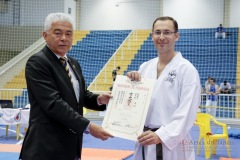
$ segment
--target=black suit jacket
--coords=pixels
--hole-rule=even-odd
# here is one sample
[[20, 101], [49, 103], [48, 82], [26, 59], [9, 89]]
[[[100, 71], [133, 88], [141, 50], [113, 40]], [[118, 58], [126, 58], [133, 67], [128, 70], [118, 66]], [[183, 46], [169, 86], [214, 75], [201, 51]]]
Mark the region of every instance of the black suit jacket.
[[70, 80], [63, 66], [57, 57], [46, 45], [41, 51], [33, 55], [28, 61], [26, 65], [26, 71], [25, 71], [30, 104], [31, 107], [29, 123], [29, 127], [25, 137], [20, 155], [20, 159], [25, 160], [51, 160], [55, 159], [60, 160], [73, 160], [76, 156], [80, 157], [82, 146], [82, 139], [83, 133], [89, 123], [89, 120], [83, 117], [83, 106], [90, 109], [97, 110], [105, 110], [106, 106], [104, 105], [98, 106], [97, 101], [97, 94], [94, 94], [86, 90], [85, 82], [83, 77], [81, 68], [79, 64], [75, 59], [68, 57], [71, 66], [79, 82], [80, 96], [79, 103], [78, 103]]

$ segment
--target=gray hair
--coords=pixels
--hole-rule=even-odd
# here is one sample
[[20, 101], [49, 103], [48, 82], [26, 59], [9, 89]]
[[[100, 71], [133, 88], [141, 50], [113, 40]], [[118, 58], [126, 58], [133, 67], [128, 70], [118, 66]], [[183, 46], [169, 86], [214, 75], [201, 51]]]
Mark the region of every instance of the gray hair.
[[72, 24], [73, 25], [72, 19], [67, 14], [61, 13], [51, 13], [46, 17], [44, 25], [44, 30], [45, 32], [49, 30], [51, 28], [52, 24], [53, 23], [59, 21], [68, 22]]

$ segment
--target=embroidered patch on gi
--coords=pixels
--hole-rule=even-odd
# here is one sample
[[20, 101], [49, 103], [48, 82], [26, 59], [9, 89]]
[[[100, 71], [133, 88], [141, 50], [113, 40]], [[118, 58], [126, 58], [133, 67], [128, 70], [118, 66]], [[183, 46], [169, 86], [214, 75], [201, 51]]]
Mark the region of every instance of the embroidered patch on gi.
[[175, 81], [174, 80], [176, 76], [176, 70], [173, 70], [168, 73], [168, 77], [167, 77], [163, 80], [168, 81], [173, 84], [174, 84]]

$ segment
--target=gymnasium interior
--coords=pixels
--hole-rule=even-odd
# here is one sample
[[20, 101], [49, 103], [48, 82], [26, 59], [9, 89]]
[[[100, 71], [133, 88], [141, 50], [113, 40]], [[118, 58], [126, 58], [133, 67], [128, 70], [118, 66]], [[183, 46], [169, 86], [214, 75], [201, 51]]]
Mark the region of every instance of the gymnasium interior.
[[[25, 66], [28, 59], [34, 54], [40, 51], [46, 44], [42, 36], [45, 17], [50, 13], [61, 12], [68, 14], [74, 21], [74, 34], [72, 48], [67, 54], [76, 59], [81, 66], [85, 81], [88, 90], [94, 93], [102, 93], [108, 91], [113, 84], [112, 72], [117, 66], [121, 67], [118, 75], [125, 75], [130, 71], [137, 71], [142, 63], [157, 57], [157, 51], [152, 40], [152, 24], [155, 19], [162, 16], [170, 16], [177, 20], [179, 28], [179, 39], [176, 43], [175, 50], [181, 52], [182, 56], [190, 61], [199, 72], [202, 88], [200, 113], [206, 113], [208, 108], [206, 104], [207, 96], [205, 88], [205, 82], [209, 76], [215, 78], [218, 85], [225, 81], [231, 83], [231, 94], [218, 94], [218, 103], [214, 120], [208, 123], [212, 134], [226, 134], [230, 147], [229, 151], [226, 145], [226, 139], [220, 139], [216, 146], [216, 151], [209, 151], [204, 147], [204, 143], [198, 143], [202, 133], [197, 121], [193, 126], [190, 132], [193, 140], [191, 149], [195, 150], [196, 160], [240, 160], [240, 42], [240, 19], [239, 0], [118, 0], [43, 0], [39, 1], [25, 0], [0, 0], [0, 117], [0, 160], [14, 160], [18, 159], [22, 143], [27, 130], [30, 109], [29, 105], [28, 92], [25, 77]], [[105, 141], [97, 139], [88, 134], [84, 134], [82, 160], [133, 160], [135, 142], [124, 138], [115, 137]], [[98, 112], [84, 108], [84, 117], [101, 126], [106, 112]], [[226, 37], [215, 38], [216, 29], [221, 23], [225, 29]], [[8, 113], [4, 109], [14, 111], [8, 115], [11, 120], [4, 124], [3, 116]], [[21, 118], [24, 123], [15, 122], [16, 118]], [[215, 121], [224, 125], [216, 125]]]

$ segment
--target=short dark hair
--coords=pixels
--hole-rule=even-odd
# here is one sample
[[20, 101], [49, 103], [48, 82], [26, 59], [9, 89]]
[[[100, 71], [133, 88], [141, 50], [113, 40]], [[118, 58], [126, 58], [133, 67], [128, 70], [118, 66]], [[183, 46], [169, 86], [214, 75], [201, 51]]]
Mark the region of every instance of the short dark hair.
[[120, 70], [121, 69], [120, 66], [117, 66], [116, 69]]
[[176, 20], [171, 17], [165, 16], [164, 17], [160, 17], [156, 19], [155, 20], [153, 23], [152, 28], [152, 32], [154, 30], [154, 26], [157, 21], [164, 21], [168, 20], [172, 21], [174, 26], [175, 32], [178, 32], [178, 24]]
[[209, 79], [214, 81], [213, 82], [217, 81], [214, 79], [216, 78], [211, 78]]

